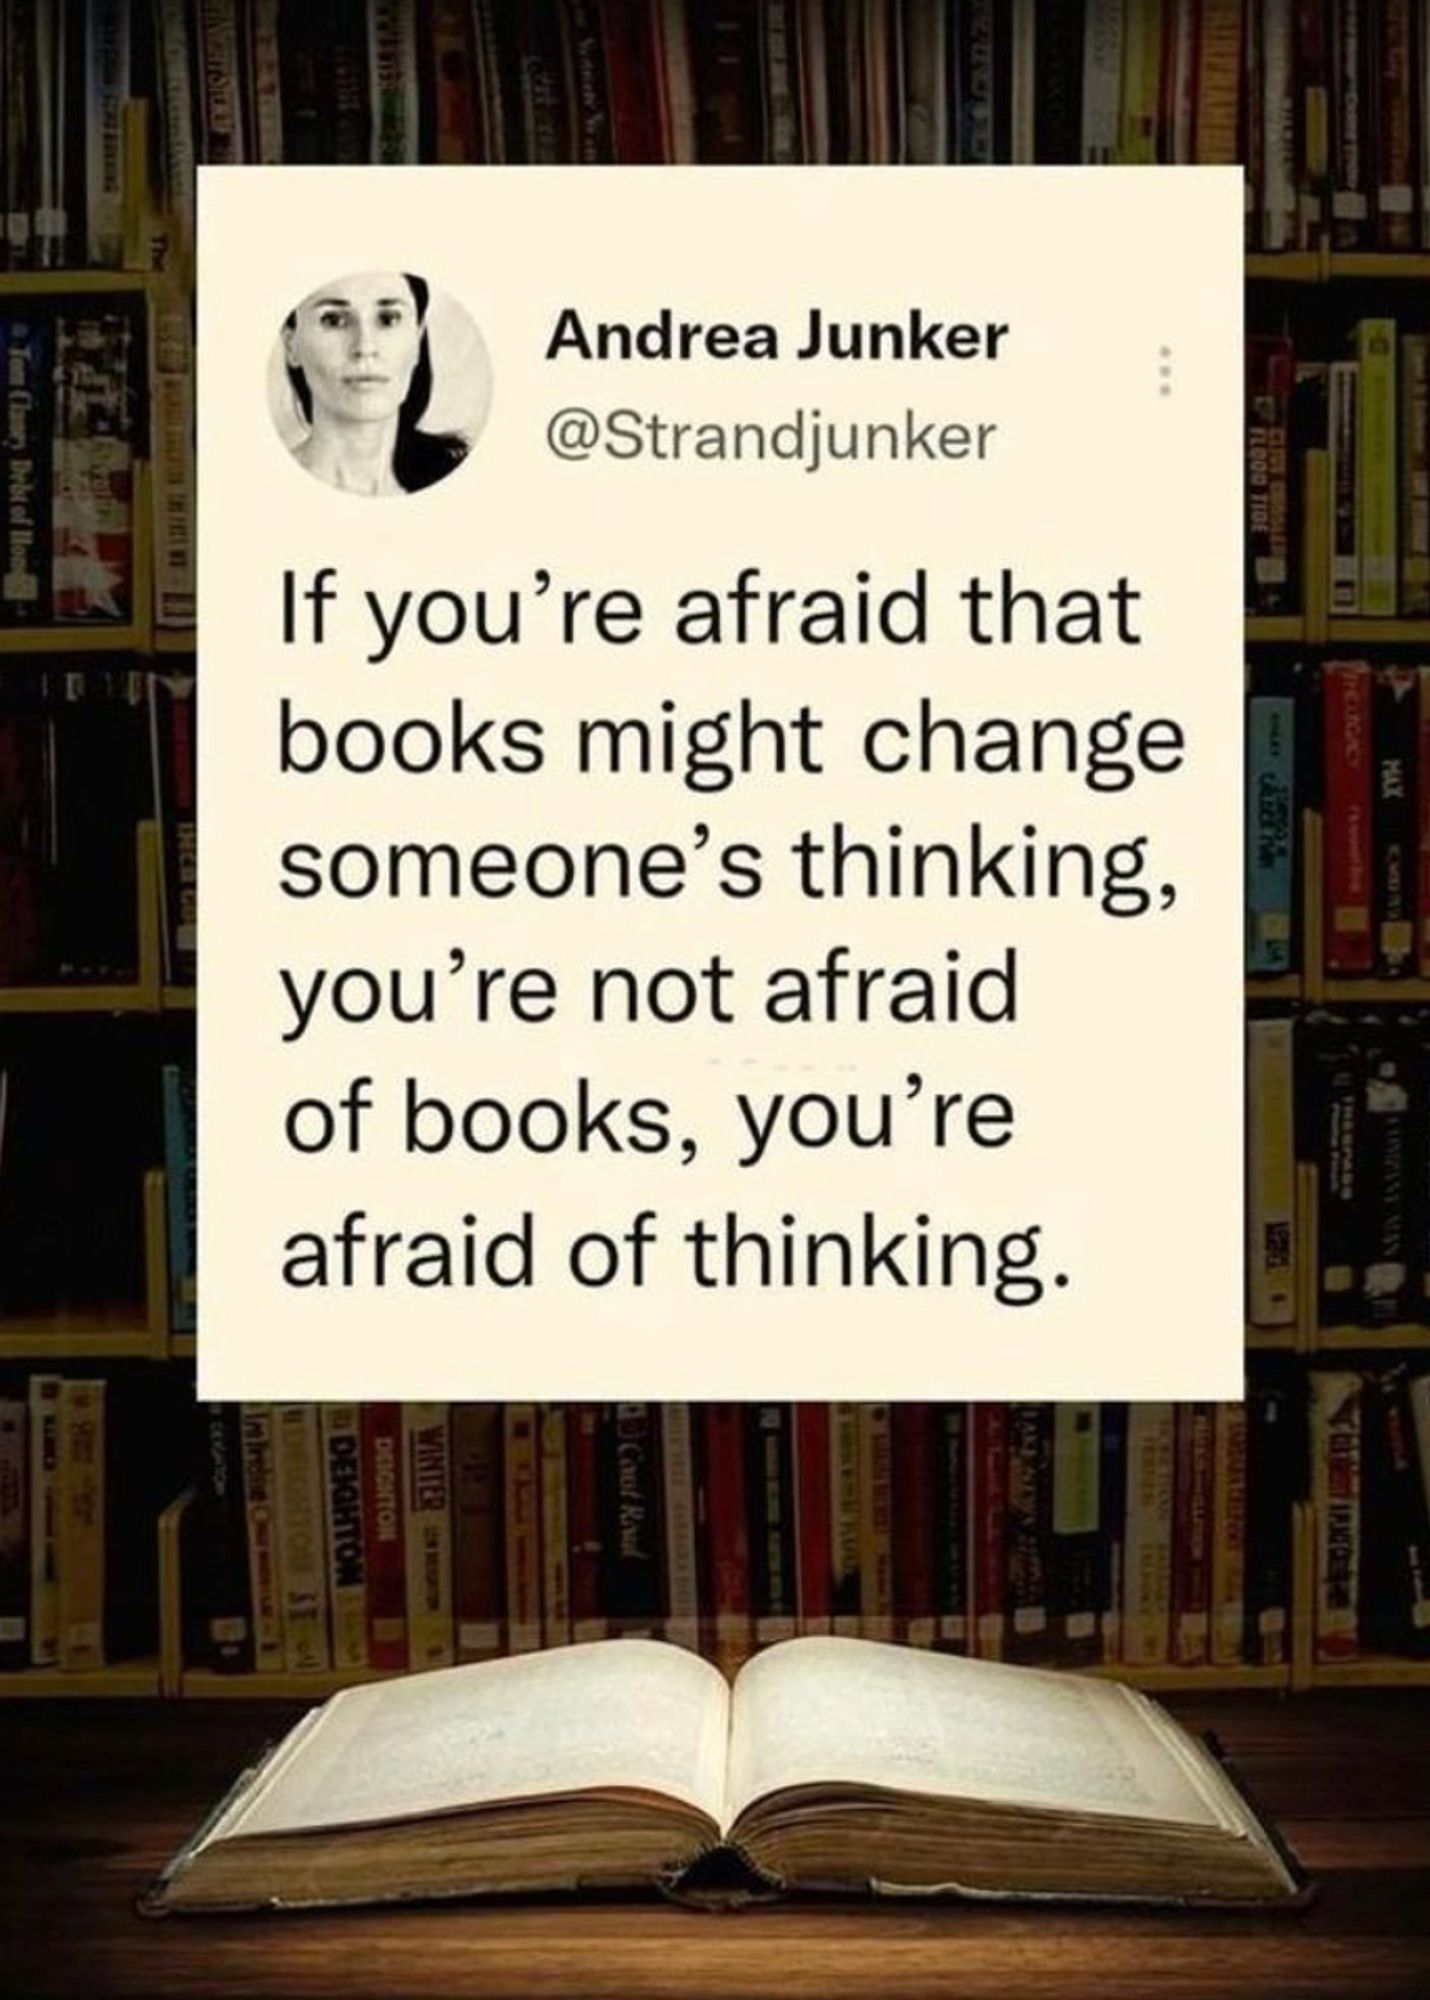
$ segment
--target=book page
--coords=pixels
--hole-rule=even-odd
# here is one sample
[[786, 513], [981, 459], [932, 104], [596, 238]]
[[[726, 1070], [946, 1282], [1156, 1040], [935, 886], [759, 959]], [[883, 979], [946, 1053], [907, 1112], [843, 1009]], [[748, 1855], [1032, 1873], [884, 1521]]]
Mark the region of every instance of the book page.
[[632, 1639], [578, 1646], [354, 1688], [337, 1695], [209, 1838], [333, 1827], [427, 1815], [503, 1801], [558, 1796], [579, 1790], [619, 1788], [658, 1792], [720, 1819], [730, 1711], [728, 1689], [717, 1670], [682, 1648]]
[[734, 1692], [726, 1826], [758, 1797], [789, 1786], [841, 1783], [975, 1800], [1213, 1826], [1226, 1823], [1193, 1778], [1190, 1765], [1168, 1748], [1139, 1698], [1112, 1682], [957, 1658], [863, 1641], [820, 1637], [774, 1646], [743, 1669]]

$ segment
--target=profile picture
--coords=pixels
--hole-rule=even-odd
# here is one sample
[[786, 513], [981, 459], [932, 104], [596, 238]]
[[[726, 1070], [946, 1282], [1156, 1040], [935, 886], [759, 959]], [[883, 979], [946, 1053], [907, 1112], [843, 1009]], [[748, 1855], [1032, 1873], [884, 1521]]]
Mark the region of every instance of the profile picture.
[[306, 471], [332, 488], [366, 497], [397, 497], [430, 488], [462, 467], [486, 422], [491, 396], [491, 367], [482, 334], [462, 306], [409, 271], [363, 271], [325, 281], [294, 304], [282, 323], [270, 360], [268, 391], [273, 422], [286, 448]]

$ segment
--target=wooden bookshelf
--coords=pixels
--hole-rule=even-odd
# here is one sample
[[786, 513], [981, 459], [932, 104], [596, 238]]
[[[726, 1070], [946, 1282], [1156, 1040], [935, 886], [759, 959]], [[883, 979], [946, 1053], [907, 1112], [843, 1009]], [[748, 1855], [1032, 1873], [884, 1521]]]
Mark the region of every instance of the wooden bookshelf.
[[157, 1344], [142, 1301], [83, 1311], [57, 1310], [50, 1314], [31, 1314], [0, 1320], [0, 1360], [44, 1363], [75, 1360], [98, 1361], [163, 1358], [167, 1351], [166, 1344]]
[[163, 1005], [160, 873], [158, 828], [152, 821], [144, 821], [136, 828], [137, 914], [137, 976], [133, 982], [121, 984], [88, 984], [77, 981], [45, 985], [0, 985], [0, 1015], [94, 1015], [120, 1013], [158, 1013]]
[[156, 1697], [160, 1692], [159, 1661], [153, 1657], [141, 1657], [82, 1671], [69, 1671], [48, 1667], [0, 1673], [0, 1699], [28, 1698], [39, 1699], [70, 1698], [91, 1699], [114, 1698], [135, 1699]]
[[1310, 1685], [1315, 1688], [1430, 1688], [1430, 1660], [1388, 1655], [1368, 1654], [1352, 1660], [1312, 1664]]
[[1312, 1351], [1319, 1354], [1329, 1352], [1346, 1353], [1363, 1352], [1380, 1354], [1407, 1351], [1430, 1352], [1430, 1326], [1414, 1323], [1405, 1323], [1378, 1328], [1344, 1325], [1317, 1328], [1313, 1334]]
[[1243, 269], [1249, 283], [1319, 285], [1353, 281], [1430, 281], [1430, 252], [1392, 252], [1382, 251], [1346, 252], [1323, 248], [1274, 252], [1247, 252]]

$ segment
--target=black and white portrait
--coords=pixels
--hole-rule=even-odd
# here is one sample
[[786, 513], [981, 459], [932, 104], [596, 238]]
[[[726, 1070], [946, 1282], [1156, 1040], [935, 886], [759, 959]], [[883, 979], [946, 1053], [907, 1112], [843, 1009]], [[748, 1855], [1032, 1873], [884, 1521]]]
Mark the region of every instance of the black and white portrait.
[[368, 497], [393, 497], [421, 491], [443, 481], [466, 461], [486, 420], [491, 394], [490, 366], [483, 337], [464, 309], [417, 274], [404, 271], [365, 271], [326, 281], [293, 306], [282, 323], [269, 368], [269, 402], [279, 435], [296, 461], [315, 478], [336, 489]]

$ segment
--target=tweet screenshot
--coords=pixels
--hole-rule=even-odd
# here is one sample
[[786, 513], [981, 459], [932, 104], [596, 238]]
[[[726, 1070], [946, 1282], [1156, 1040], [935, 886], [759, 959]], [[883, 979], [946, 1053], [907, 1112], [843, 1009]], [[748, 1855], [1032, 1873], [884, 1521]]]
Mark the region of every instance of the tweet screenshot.
[[1242, 180], [1239, 171], [608, 169], [203, 169], [198, 231], [201, 966], [199, 1076], [203, 1397], [1238, 1398], [1243, 1364]]

